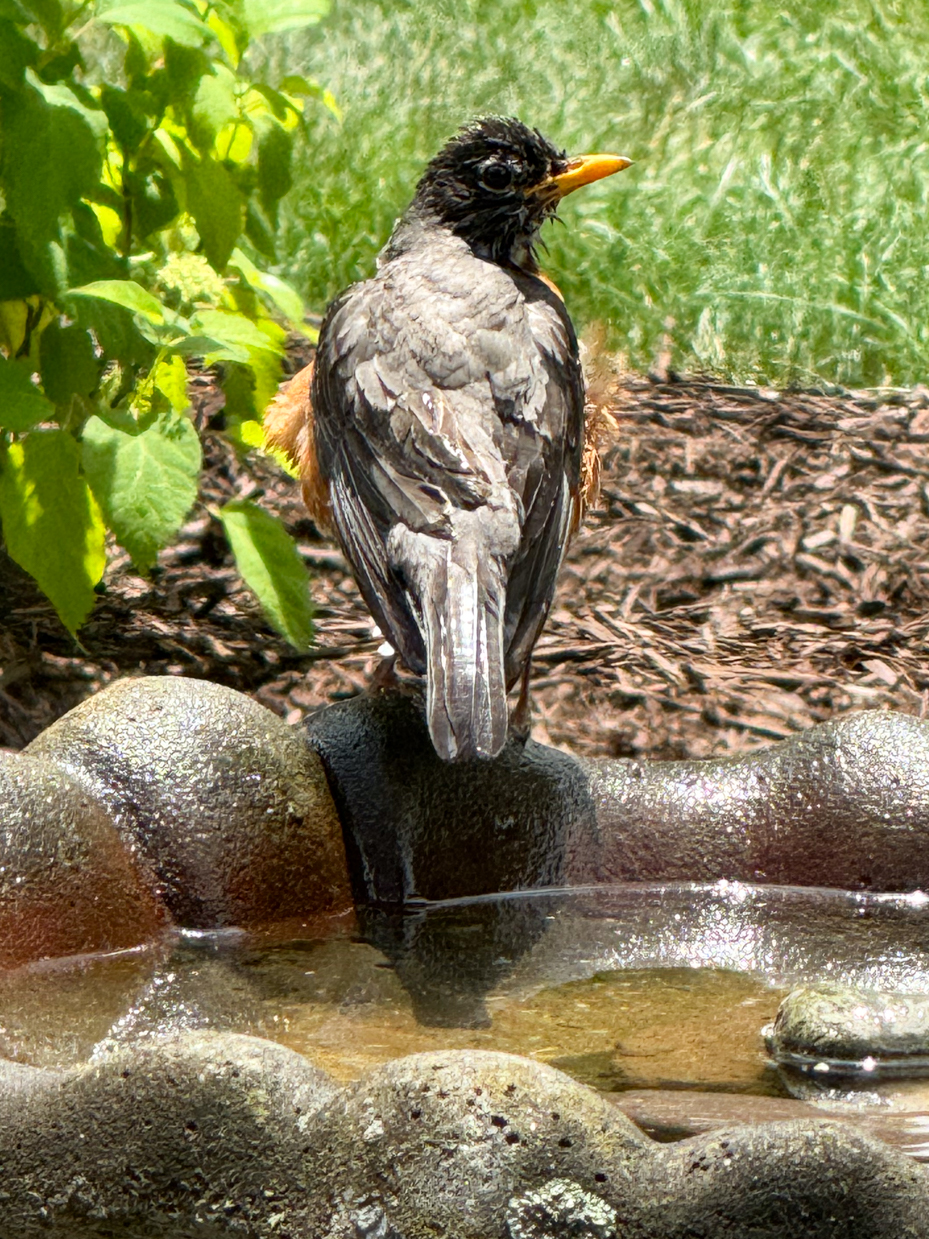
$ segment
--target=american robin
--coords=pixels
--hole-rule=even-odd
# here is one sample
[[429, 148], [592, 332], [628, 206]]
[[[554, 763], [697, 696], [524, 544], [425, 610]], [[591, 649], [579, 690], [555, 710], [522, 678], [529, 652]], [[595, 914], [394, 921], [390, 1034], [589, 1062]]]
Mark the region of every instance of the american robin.
[[632, 162], [618, 155], [567, 156], [517, 119], [488, 117], [463, 128], [428, 164], [413, 199], [380, 255], [374, 277], [351, 286], [330, 305], [319, 335], [315, 366], [298, 374], [265, 416], [267, 438], [300, 463], [305, 499], [316, 522], [334, 529], [369, 609], [408, 669], [426, 677], [427, 721], [435, 750], [445, 760], [495, 756], [508, 739], [508, 692], [523, 675], [521, 702], [525, 710], [529, 658], [551, 605], [560, 563], [583, 512], [584, 386], [575, 332], [559, 291], [538, 270], [535, 251], [542, 223], [554, 216], [559, 200], [580, 186], [624, 169]]

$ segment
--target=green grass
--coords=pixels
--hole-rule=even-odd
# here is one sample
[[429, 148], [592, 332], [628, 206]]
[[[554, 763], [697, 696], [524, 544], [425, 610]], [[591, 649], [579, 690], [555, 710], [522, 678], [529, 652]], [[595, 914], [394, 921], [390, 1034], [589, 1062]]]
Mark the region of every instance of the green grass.
[[668, 333], [676, 367], [771, 383], [833, 381], [847, 385], [910, 384], [928, 377], [929, 329], [929, 5], [913, 0], [820, 0], [814, 3], [723, 0], [454, 0], [338, 0], [327, 23], [276, 52], [289, 69], [310, 73], [333, 90], [344, 112], [343, 126], [315, 112], [281, 234], [285, 267], [318, 310], [346, 283], [370, 273], [375, 254], [407, 201], [424, 162], [459, 123], [484, 111], [515, 113], [573, 152], [615, 149], [639, 161], [633, 169], [575, 195], [561, 210], [566, 227], [550, 226], [545, 267], [558, 282], [579, 325], [599, 320], [635, 367], [651, 365]]

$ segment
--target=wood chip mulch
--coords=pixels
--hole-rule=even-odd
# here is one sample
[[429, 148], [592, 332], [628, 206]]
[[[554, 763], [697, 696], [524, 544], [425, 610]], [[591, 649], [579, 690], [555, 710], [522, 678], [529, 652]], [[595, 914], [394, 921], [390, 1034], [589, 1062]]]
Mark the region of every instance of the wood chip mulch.
[[[661, 758], [708, 757], [766, 745], [848, 710], [887, 706], [921, 716], [929, 710], [929, 390], [826, 393], [770, 391], [604, 372], [594, 384], [598, 405], [616, 421], [604, 450], [601, 502], [570, 550], [551, 619], [536, 650], [533, 671], [534, 737], [581, 755]], [[300, 506], [296, 486], [272, 461], [255, 453], [243, 462], [210, 426], [220, 414], [221, 396], [209, 373], [192, 379], [207, 461], [199, 502], [175, 545], [163, 553], [151, 579], [139, 577], [116, 547], [96, 607], [76, 645], [29, 579], [0, 554], [0, 745], [19, 748], [61, 714], [117, 676], [143, 673], [199, 676], [249, 692], [292, 723], [319, 705], [362, 692], [379, 660], [379, 641], [339, 551], [322, 540]], [[318, 646], [298, 655], [270, 630], [236, 573], [213, 510], [232, 496], [255, 499], [283, 517], [310, 568], [317, 605]]]

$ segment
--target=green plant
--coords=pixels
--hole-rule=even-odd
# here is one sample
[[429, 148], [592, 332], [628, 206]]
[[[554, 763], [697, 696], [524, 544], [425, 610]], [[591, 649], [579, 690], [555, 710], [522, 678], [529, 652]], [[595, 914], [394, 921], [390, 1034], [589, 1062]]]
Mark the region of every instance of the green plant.
[[[334, 102], [313, 82], [291, 75], [274, 87], [243, 72], [242, 56], [251, 38], [318, 21], [329, 0], [154, 0], [96, 3], [61, 0], [0, 0], [0, 519], [7, 551], [41, 586], [72, 633], [86, 620], [105, 566], [108, 529], [144, 572], [179, 529], [196, 496], [202, 449], [189, 414], [186, 359], [222, 364], [228, 434], [254, 443], [261, 413], [279, 383], [286, 328], [302, 330], [303, 304], [293, 289], [258, 265], [273, 258], [279, 202], [290, 186], [292, 146], [308, 99], [334, 111]], [[313, 633], [305, 568], [291, 542], [271, 517], [239, 502], [221, 513], [242, 572], [276, 627], [296, 645], [305, 647]]]

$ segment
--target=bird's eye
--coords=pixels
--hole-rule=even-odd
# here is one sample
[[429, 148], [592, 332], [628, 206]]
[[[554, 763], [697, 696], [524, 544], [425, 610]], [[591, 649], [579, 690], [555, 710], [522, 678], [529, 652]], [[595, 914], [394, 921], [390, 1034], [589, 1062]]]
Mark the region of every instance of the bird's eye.
[[502, 191], [510, 187], [513, 179], [513, 174], [510, 168], [505, 164], [497, 162], [492, 162], [485, 165], [480, 171], [479, 177], [480, 183], [484, 188], [497, 192]]

